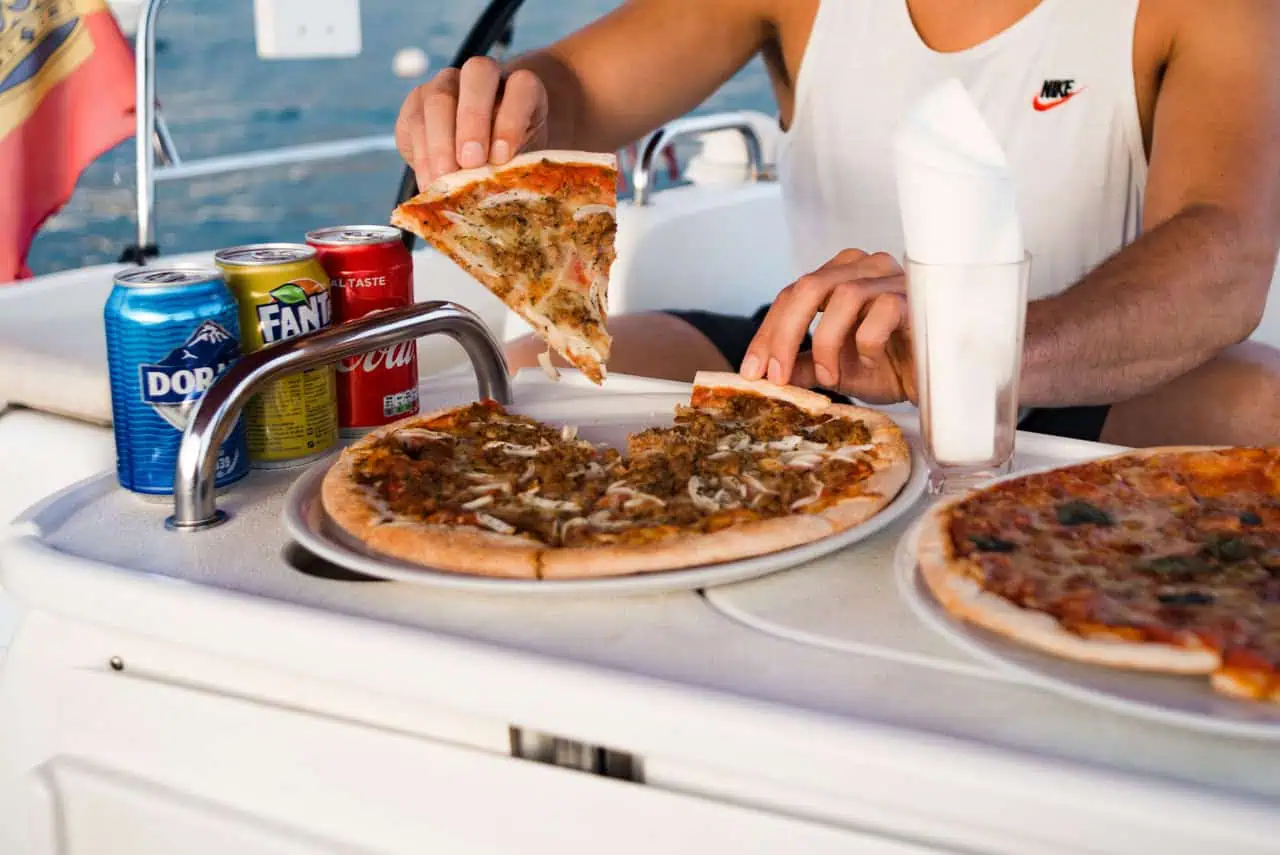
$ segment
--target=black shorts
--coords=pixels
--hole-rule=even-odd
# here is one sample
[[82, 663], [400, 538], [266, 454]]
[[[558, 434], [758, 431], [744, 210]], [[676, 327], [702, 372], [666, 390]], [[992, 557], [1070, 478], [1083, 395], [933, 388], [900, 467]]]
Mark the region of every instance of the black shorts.
[[[667, 312], [691, 325], [706, 337], [720, 352], [735, 370], [741, 365], [751, 341], [762, 324], [769, 308], [767, 304], [749, 316], [735, 316], [702, 311], [671, 311]], [[1020, 430], [1089, 441], [1099, 441], [1110, 405], [1034, 409], [1025, 415], [1019, 426]], [[811, 338], [806, 332], [800, 351], [811, 350]], [[817, 389], [829, 397], [839, 400], [849, 400], [827, 390]]]

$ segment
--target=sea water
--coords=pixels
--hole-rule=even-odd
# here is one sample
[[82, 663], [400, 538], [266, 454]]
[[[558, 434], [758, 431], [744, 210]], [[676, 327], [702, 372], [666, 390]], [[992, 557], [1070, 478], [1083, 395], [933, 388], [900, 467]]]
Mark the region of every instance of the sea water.
[[[404, 96], [449, 62], [486, 0], [362, 0], [363, 53], [355, 59], [261, 60], [256, 57], [252, 4], [246, 0], [170, 0], [158, 14], [158, 99], [181, 156], [191, 159], [352, 137], [391, 134]], [[307, 230], [332, 223], [385, 222], [393, 205], [404, 163], [389, 152], [321, 163], [278, 167], [159, 184], [156, 217], [157, 242], [165, 255], [273, 240], [300, 240]], [[71, 203], [47, 223], [33, 246], [29, 264], [36, 274], [114, 261], [135, 240], [133, 144], [131, 140], [105, 154], [83, 175]], [[619, 4], [614, 0], [541, 0], [527, 3], [516, 16], [514, 51], [523, 51], [552, 42]], [[763, 66], [757, 59], [700, 107], [700, 111], [751, 109], [772, 112], [775, 108]], [[397, 77], [392, 66], [396, 52], [407, 47], [424, 49], [431, 61], [427, 76], [409, 80]]]

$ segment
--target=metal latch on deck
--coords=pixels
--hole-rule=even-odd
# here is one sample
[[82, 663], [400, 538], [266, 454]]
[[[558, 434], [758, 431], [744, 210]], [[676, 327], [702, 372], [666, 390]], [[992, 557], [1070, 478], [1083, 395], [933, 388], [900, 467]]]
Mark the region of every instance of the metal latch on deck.
[[510, 728], [511, 753], [514, 757], [611, 778], [639, 782], [643, 781], [643, 770], [639, 759], [627, 753], [526, 729]]

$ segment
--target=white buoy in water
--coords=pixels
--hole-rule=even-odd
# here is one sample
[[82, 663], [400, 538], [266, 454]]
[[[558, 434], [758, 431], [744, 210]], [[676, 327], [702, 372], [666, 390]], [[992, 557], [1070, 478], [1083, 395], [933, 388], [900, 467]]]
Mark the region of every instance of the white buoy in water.
[[426, 52], [420, 48], [412, 47], [401, 48], [393, 57], [393, 71], [398, 77], [405, 78], [419, 77], [425, 74], [429, 68], [429, 58]]

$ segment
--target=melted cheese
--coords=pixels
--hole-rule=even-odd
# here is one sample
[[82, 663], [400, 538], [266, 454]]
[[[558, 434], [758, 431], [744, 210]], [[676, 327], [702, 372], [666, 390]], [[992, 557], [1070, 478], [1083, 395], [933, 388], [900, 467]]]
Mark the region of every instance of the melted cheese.
[[496, 206], [512, 202], [540, 202], [546, 197], [542, 194], [531, 190], [517, 188], [504, 191], [488, 197], [479, 202], [478, 207], [482, 209]]
[[448, 434], [423, 428], [404, 428], [395, 432], [395, 438], [400, 439], [449, 440], [453, 438]]
[[549, 499], [537, 496], [533, 490], [520, 495], [520, 500], [540, 510], [559, 512], [565, 511], [579, 513], [583, 510], [576, 502]]
[[578, 207], [574, 212], [573, 217], [575, 221], [599, 214], [606, 214], [611, 217], [616, 219], [616, 211], [614, 207], [604, 204], [586, 204]]
[[558, 382], [561, 376], [559, 371], [552, 362], [551, 351], [549, 349], [539, 353], [537, 358], [540, 365], [546, 375], [554, 382]]
[[507, 523], [489, 514], [482, 512], [476, 512], [476, 521], [485, 527], [498, 533], [507, 535], [516, 533], [516, 529]]
[[624, 502], [624, 508], [636, 507], [646, 502], [654, 503], [665, 508], [667, 502], [656, 496], [633, 488], [622, 482], [618, 482], [609, 486], [606, 491], [607, 494], [616, 494], [628, 497], [628, 501]]
[[537, 457], [539, 450], [532, 447], [499, 440], [495, 440], [486, 443], [483, 448], [486, 450], [497, 448], [510, 456], [521, 457]]
[[810, 475], [809, 479], [815, 488], [815, 492], [808, 496], [791, 503], [790, 508], [794, 510], [805, 507], [818, 501], [822, 496], [824, 487], [821, 482], [817, 480], [814, 476]]

